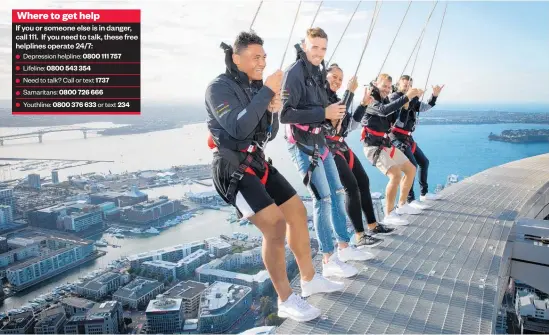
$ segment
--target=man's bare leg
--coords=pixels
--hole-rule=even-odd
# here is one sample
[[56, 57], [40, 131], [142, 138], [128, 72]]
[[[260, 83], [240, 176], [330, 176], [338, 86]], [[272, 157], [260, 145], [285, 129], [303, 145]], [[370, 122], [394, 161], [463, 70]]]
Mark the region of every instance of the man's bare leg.
[[399, 166], [395, 165], [388, 170], [386, 174], [389, 178], [389, 181], [386, 187], [386, 205], [385, 214], [387, 215], [393, 210], [395, 206], [395, 202], [399, 184], [401, 181], [402, 175], [402, 171]]
[[313, 279], [315, 272], [312, 261], [309, 233], [307, 223], [307, 213], [303, 203], [297, 194], [295, 195], [279, 207], [283, 214], [287, 224], [287, 237], [289, 246], [295, 256], [300, 272], [301, 279], [304, 281], [309, 281]]
[[250, 221], [262, 232], [263, 236], [262, 255], [264, 263], [278, 296], [281, 301], [286, 301], [292, 293], [286, 270], [285, 247], [286, 221], [282, 212], [274, 203], [249, 218]]
[[407, 203], [407, 198], [413, 183], [414, 178], [416, 173], [416, 167], [409, 161], [406, 162], [399, 167], [405, 173], [400, 184], [400, 194], [399, 205], [403, 205]]

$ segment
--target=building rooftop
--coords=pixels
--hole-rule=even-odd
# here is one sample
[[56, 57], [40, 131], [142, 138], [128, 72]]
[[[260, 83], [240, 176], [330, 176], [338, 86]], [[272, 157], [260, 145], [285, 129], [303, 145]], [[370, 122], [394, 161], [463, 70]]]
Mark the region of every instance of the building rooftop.
[[527, 306], [532, 304], [532, 300], [530, 295], [526, 296], [524, 296], [520, 297], [519, 302], [520, 306], [522, 307]]
[[82, 284], [77, 285], [77, 286], [91, 290], [97, 291], [107, 283], [121, 276], [119, 273], [111, 272], [107, 272], [97, 277], [92, 279]]
[[[306, 323], [300, 323], [287, 319], [276, 331], [281, 334], [348, 333], [482, 333], [494, 333], [498, 308], [508, 283], [509, 261], [504, 256], [508, 238], [516, 219], [522, 217], [545, 218], [549, 207], [542, 208], [547, 203], [549, 188], [549, 153], [506, 164], [489, 169], [452, 185], [441, 192], [442, 200], [434, 202], [432, 208], [419, 215], [407, 216], [410, 225], [398, 228], [398, 233], [386, 238], [377, 249], [376, 259], [366, 262], [351, 262], [360, 270], [356, 277], [343, 280], [346, 288], [341, 292], [311, 296], [306, 300], [323, 311], [323, 317]], [[291, 282], [299, 294], [299, 278]], [[315, 265], [320, 268], [320, 256], [316, 256]]]
[[91, 310], [89, 310], [86, 316], [86, 320], [103, 319], [109, 315], [116, 309], [120, 306], [118, 301], [106, 301], [99, 303], [95, 303]]
[[2, 330], [10, 330], [21, 329], [23, 328], [30, 322], [34, 319], [34, 314], [30, 311], [28, 312], [21, 313], [11, 316], [9, 322], [4, 325], [1, 329]]
[[164, 285], [158, 281], [138, 277], [131, 282], [125, 286], [117, 290], [112, 296], [117, 296], [122, 298], [133, 299], [137, 299], [151, 292], [157, 288]]
[[247, 286], [237, 285], [220, 281], [216, 281], [203, 292], [201, 298], [199, 312], [200, 317], [216, 315], [222, 315], [232, 308], [235, 304], [251, 292], [251, 288]]
[[61, 319], [65, 317], [65, 311], [62, 306], [58, 306], [56, 307], [50, 308], [40, 313], [38, 317], [38, 321], [35, 326], [36, 327], [49, 326], [53, 326], [57, 324]]
[[67, 322], [68, 324], [73, 323], [80, 323], [82, 321], [86, 320], [87, 316], [85, 315], [73, 315]]
[[548, 305], [548, 301], [544, 300], [534, 300], [534, 305], [536, 309], [541, 310], [547, 310], [549, 308]]
[[191, 263], [204, 255], [208, 255], [209, 253], [208, 251], [203, 249], [199, 249], [177, 262], [180, 264], [187, 264]]
[[156, 199], [148, 200], [148, 201], [131, 206], [132, 209], [138, 211], [147, 211], [155, 207], [160, 206], [167, 203], [176, 201], [178, 200], [172, 200], [165, 196], [162, 196]]
[[37, 243], [37, 241], [36, 240], [32, 238], [28, 238], [14, 237], [15, 238], [11, 238], [7, 241], [9, 245], [14, 245], [18, 247], [23, 247], [32, 245]]
[[147, 307], [146, 312], [147, 314], [152, 313], [164, 312], [171, 311], [178, 311], [181, 309], [182, 299], [172, 298], [168, 298], [160, 295], [155, 299], [150, 301]]
[[89, 309], [93, 307], [94, 303], [93, 301], [77, 297], [65, 297], [67, 298], [63, 298], [61, 302], [64, 304], [74, 307], [79, 308], [87, 308]]
[[131, 261], [133, 261], [150, 257], [158, 256], [162, 254], [175, 251], [194, 247], [195, 246], [203, 245], [205, 243], [201, 241], [195, 241], [193, 242], [185, 243], [167, 247], [160, 249], [150, 251], [132, 255], [127, 257]]
[[231, 279], [236, 279], [248, 282], [249, 283], [257, 282], [260, 283], [270, 279], [267, 270], [262, 270], [258, 272], [258, 273], [254, 275], [246, 274], [218, 269], [205, 267], [200, 267], [195, 271], [203, 275], [214, 275], [222, 278]]
[[177, 266], [177, 264], [176, 263], [160, 260], [151, 260], [153, 261], [149, 261], [143, 262], [142, 266], [143, 265], [146, 265], [158, 267], [161, 267], [165, 269], [172, 270], [176, 268]]
[[[77, 241], [66, 239], [65, 238], [65, 242], [71, 243], [67, 247], [54, 250], [50, 250], [50, 252], [41, 256], [37, 257], [33, 257], [21, 263], [16, 263], [6, 269], [9, 271], [16, 271], [27, 267], [33, 264], [35, 264], [43, 260], [51, 258], [55, 256], [63, 253], [69, 250], [71, 250], [79, 246], [87, 245], [91, 245], [93, 243], [90, 241]], [[56, 239], [61, 240], [58, 238], [48, 238], [51, 239]]]
[[178, 283], [163, 294], [165, 296], [171, 298], [175, 298], [190, 299], [195, 297], [201, 294], [208, 286], [200, 282], [192, 281], [184, 281]]

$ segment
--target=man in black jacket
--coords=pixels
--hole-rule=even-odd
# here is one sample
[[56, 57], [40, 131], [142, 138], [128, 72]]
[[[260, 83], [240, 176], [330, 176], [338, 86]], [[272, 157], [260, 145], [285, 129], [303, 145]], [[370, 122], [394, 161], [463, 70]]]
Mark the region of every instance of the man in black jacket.
[[[327, 276], [350, 277], [359, 273], [356, 268], [344, 262], [352, 260], [365, 260], [373, 258], [373, 254], [360, 250], [349, 245], [350, 237], [346, 227], [345, 193], [332, 155], [327, 147], [325, 138], [326, 120], [339, 120], [345, 117], [346, 106], [335, 103], [330, 105], [325, 88], [326, 82], [326, 74], [323, 62], [327, 47], [328, 35], [320, 28], [309, 28], [304, 43], [305, 50], [298, 49], [298, 60], [291, 65], [286, 72], [283, 85], [283, 109], [280, 115], [280, 123], [287, 124], [286, 137], [291, 158], [299, 172], [313, 199], [314, 210], [313, 217], [320, 250], [323, 254], [323, 274]], [[337, 243], [337, 253], [334, 247], [333, 237], [335, 232]]]
[[212, 136], [210, 146], [214, 150], [213, 169], [213, 180], [217, 191], [224, 200], [235, 207], [241, 216], [248, 218], [263, 233], [263, 260], [278, 295], [278, 316], [304, 322], [317, 318], [321, 314], [320, 310], [310, 305], [292, 292], [286, 272], [285, 251], [285, 238], [288, 225], [288, 243], [296, 258], [301, 273], [302, 296], [325, 292], [333, 292], [343, 289], [343, 284], [329, 281], [315, 271], [312, 263], [306, 211], [304, 206], [293, 187], [289, 183], [265, 157], [263, 150], [266, 144], [275, 137], [279, 127], [277, 113], [281, 108], [280, 90], [283, 73], [279, 70], [262, 82], [266, 56], [263, 47], [263, 41], [257, 34], [242, 32], [237, 38], [232, 48], [225, 45], [227, 71], [216, 78], [209, 84], [206, 91], [205, 102], [208, 115], [208, 127]]
[[[362, 136], [364, 143], [364, 152], [369, 161], [383, 173], [390, 178], [386, 188], [386, 216], [383, 222], [387, 224], [407, 225], [408, 221], [400, 217], [401, 213], [415, 215], [420, 214], [421, 210], [411, 207], [406, 200], [416, 172], [415, 168], [400, 150], [391, 145], [388, 135], [396, 117], [396, 112], [410, 100], [422, 94], [422, 90], [415, 88], [411, 89], [404, 95], [393, 102], [389, 101], [388, 96], [392, 89], [392, 78], [387, 74], [380, 74], [373, 85], [372, 97], [374, 101], [361, 110], [356, 111], [353, 116], [355, 120], [361, 118], [363, 127]], [[397, 207], [394, 206], [399, 185], [400, 183], [400, 197]]]
[[[444, 86], [437, 85], [433, 87], [433, 94], [427, 103], [421, 102], [418, 97], [414, 98], [400, 109], [392, 130], [389, 136], [393, 144], [401, 150], [417, 169], [419, 165], [419, 182], [421, 190], [420, 202], [416, 200], [413, 188], [413, 183], [407, 199], [410, 205], [417, 208], [422, 209], [430, 207], [425, 202], [431, 200], [439, 200], [439, 195], [428, 193], [428, 187], [427, 178], [429, 161], [423, 152], [414, 140], [412, 134], [415, 130], [417, 122], [417, 115], [430, 109], [435, 106], [437, 98]], [[398, 91], [390, 95], [389, 100], [394, 101], [405, 95], [413, 84], [413, 79], [407, 75], [402, 75], [398, 84]]]

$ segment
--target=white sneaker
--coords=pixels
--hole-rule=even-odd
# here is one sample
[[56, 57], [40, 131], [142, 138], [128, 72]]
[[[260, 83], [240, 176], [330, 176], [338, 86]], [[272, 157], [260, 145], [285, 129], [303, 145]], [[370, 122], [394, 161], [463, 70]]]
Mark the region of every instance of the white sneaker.
[[321, 315], [321, 310], [311, 305], [293, 292], [286, 301], [282, 302], [279, 299], [278, 304], [278, 316], [282, 318], [289, 318], [296, 321], [301, 322], [306, 322], [315, 319]]
[[424, 202], [419, 201], [415, 200], [409, 203], [410, 206], [420, 210], [422, 210], [430, 208], [431, 206]]
[[404, 204], [406, 205], [399, 205], [395, 210], [397, 214], [402, 215], [404, 214], [417, 215], [421, 214], [422, 210], [418, 209], [413, 207], [408, 204]]
[[385, 216], [382, 222], [385, 225], [401, 226], [405, 226], [409, 225], [409, 221], [402, 217], [394, 210], [392, 212]]
[[341, 261], [335, 252], [329, 259], [329, 263], [323, 263], [322, 267], [323, 267], [322, 275], [325, 277], [330, 277], [332, 276], [337, 277], [341, 277], [346, 278], [354, 276], [358, 274], [358, 270], [354, 267]]
[[314, 294], [319, 293], [329, 293], [344, 290], [344, 283], [339, 282], [331, 281], [325, 278], [321, 275], [316, 272], [312, 280], [308, 282], [301, 280], [301, 287], [302, 291], [301, 296], [303, 297], [307, 297]]
[[338, 252], [337, 252], [339, 260], [343, 262], [352, 261], [350, 260], [357, 261], [363, 261], [375, 258], [374, 254], [373, 254], [369, 252], [349, 245], [347, 248], [342, 249], [338, 248]]
[[440, 200], [441, 198], [441, 196], [437, 194], [428, 193], [425, 195], [421, 195], [420, 198], [421, 201], [433, 201]]

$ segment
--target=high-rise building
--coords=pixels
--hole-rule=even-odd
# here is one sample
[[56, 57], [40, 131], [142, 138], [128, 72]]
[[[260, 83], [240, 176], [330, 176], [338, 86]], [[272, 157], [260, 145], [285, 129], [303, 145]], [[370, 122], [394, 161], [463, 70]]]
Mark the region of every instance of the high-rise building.
[[29, 187], [36, 189], [40, 189], [41, 188], [41, 184], [40, 175], [38, 174], [29, 174], [28, 177], [28, 183]]
[[58, 184], [59, 182], [58, 170], [53, 170], [52, 173], [52, 183], [54, 184]]
[[0, 205], [0, 226], [3, 225], [11, 224], [13, 222], [13, 218], [12, 207], [8, 205]]
[[13, 189], [0, 189], [0, 205], [8, 205], [12, 207], [12, 212], [16, 211], [15, 210], [15, 207], [13, 193]]
[[161, 333], [166, 334], [172, 334], [181, 332], [184, 321], [184, 311], [182, 301], [182, 299], [167, 298], [159, 294], [158, 299], [150, 301], [146, 310], [146, 315], [148, 331], [149, 334], [157, 334]]
[[198, 329], [200, 333], [226, 333], [234, 322], [244, 315], [250, 309], [252, 300], [251, 288], [250, 287], [217, 281], [207, 288], [202, 294], [198, 311], [199, 318]]

